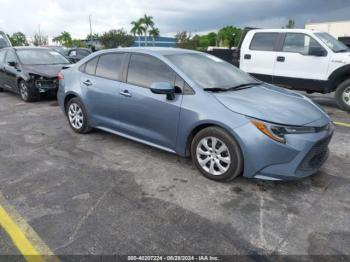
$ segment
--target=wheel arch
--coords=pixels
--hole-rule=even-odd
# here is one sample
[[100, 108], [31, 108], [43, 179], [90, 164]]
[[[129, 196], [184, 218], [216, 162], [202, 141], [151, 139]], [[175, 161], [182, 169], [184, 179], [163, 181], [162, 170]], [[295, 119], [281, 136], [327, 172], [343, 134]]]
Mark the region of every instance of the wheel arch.
[[64, 100], [64, 105], [63, 103], [64, 107], [66, 113], [66, 108], [67, 104], [70, 100], [74, 98], [78, 98], [81, 102], [81, 100], [78, 94], [77, 94], [73, 92], [68, 92], [65, 97]]
[[228, 133], [237, 143], [243, 155], [244, 153], [244, 149], [242, 146], [241, 141], [232, 129], [227, 126], [223, 125], [219, 123], [211, 122], [203, 122], [205, 123], [200, 123], [193, 127], [190, 133], [188, 134], [186, 142], [185, 152], [185, 156], [188, 157], [191, 155], [191, 146], [193, 139], [197, 133], [206, 128], [211, 127], [217, 127], [222, 129]]
[[330, 75], [329, 80], [329, 84], [330, 92], [332, 92], [336, 90], [339, 85], [343, 82], [348, 79], [350, 79], [350, 64], [346, 65], [345, 65], [337, 69]]

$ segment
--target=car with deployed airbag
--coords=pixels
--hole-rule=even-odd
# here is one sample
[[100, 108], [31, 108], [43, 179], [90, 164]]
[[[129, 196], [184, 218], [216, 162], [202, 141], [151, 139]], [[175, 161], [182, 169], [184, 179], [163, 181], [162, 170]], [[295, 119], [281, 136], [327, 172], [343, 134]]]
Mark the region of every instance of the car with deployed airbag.
[[259, 81], [225, 61], [205, 53], [176, 48], [120, 48], [100, 51], [82, 60], [72, 67], [62, 70], [59, 75], [58, 101], [73, 131], [81, 134], [88, 133], [93, 127], [170, 152], [186, 157], [191, 157], [198, 170], [206, 177], [218, 181], [229, 181], [240, 175], [250, 178], [274, 180], [290, 180], [302, 178], [316, 173], [327, 159], [329, 153], [328, 146], [335, 128], [328, 115], [317, 105], [303, 95]]

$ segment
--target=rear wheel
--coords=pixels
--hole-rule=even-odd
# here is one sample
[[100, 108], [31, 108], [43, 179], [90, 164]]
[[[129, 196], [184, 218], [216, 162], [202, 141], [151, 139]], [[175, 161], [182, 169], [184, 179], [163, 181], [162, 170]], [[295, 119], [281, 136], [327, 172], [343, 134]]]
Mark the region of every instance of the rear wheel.
[[33, 102], [39, 100], [39, 95], [38, 93], [33, 91], [25, 82], [26, 81], [22, 80], [19, 83], [19, 91], [21, 99], [26, 102]]
[[191, 147], [191, 153], [192, 159], [196, 166], [203, 175], [210, 179], [218, 181], [228, 181], [234, 179], [242, 173], [243, 167], [243, 157], [240, 148], [238, 144], [231, 135], [221, 128], [217, 127], [210, 127], [202, 130], [194, 137]]
[[66, 113], [70, 126], [73, 130], [74, 132], [78, 133], [83, 134], [87, 133], [91, 131], [91, 127], [89, 125], [87, 114], [83, 105], [78, 98], [72, 98], [72, 99], [68, 101], [66, 108]]
[[350, 111], [350, 79], [343, 81], [338, 87], [337, 87], [335, 95], [336, 101], [339, 107], [347, 111]]

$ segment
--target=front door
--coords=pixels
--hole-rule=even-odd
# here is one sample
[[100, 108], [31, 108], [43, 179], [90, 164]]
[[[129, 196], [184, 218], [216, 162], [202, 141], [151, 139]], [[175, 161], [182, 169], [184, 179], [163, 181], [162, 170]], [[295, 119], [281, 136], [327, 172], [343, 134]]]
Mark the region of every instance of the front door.
[[5, 60], [6, 50], [0, 50], [0, 87], [4, 87], [5, 70]]
[[182, 99], [182, 94], [176, 94], [174, 99], [170, 100], [165, 95], [155, 94], [151, 92], [150, 87], [153, 82], [168, 82], [174, 85], [175, 83], [176, 73], [167, 65], [162, 61], [155, 57], [149, 55], [133, 54], [130, 57], [127, 78], [127, 82], [121, 84], [121, 90], [119, 102], [120, 109], [119, 122], [120, 131], [129, 135], [137, 138], [171, 150], [175, 149], [180, 111]]
[[[6, 53], [5, 59], [4, 74], [4, 79], [3, 77], [4, 83], [4, 87], [11, 90], [11, 91], [18, 92], [17, 82], [18, 66], [19, 66], [17, 58], [14, 52], [10, 50]], [[16, 65], [17, 66], [10, 65], [11, 63], [15, 63]]]
[[[305, 90], [314, 90], [318, 88], [322, 88], [322, 81], [326, 81], [328, 78], [327, 74], [330, 57], [330, 54], [313, 38], [307, 34], [299, 33], [286, 33], [282, 49], [282, 50], [277, 53], [273, 80], [275, 84], [291, 88]], [[325, 55], [319, 56], [312, 55], [312, 49], [323, 50]]]

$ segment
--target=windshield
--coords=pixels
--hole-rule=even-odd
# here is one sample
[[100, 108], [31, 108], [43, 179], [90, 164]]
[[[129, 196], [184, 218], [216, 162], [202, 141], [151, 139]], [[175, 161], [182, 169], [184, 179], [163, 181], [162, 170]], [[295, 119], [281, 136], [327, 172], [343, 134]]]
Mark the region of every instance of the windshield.
[[344, 44], [338, 40], [334, 38], [334, 37], [327, 33], [315, 33], [315, 35], [319, 37], [323, 43], [325, 43], [329, 48], [335, 52], [340, 52], [349, 51], [348, 47]]
[[39, 49], [35, 50], [33, 49], [30, 49], [26, 50], [17, 50], [17, 54], [22, 64], [27, 65], [46, 65], [65, 64], [69, 64], [69, 61], [63, 56], [59, 53], [53, 50], [49, 50]]
[[213, 89], [217, 88], [222, 89], [229, 89], [233, 87], [249, 84], [258, 84], [259, 82], [252, 77], [246, 73], [238, 69], [232, 65], [216, 57], [203, 53], [188, 53], [184, 54], [180, 54], [170, 55], [165, 56], [174, 64], [180, 69], [198, 85], [204, 89]]
[[11, 45], [5, 34], [2, 32], [0, 32], [0, 50], [1, 48], [10, 47]]

